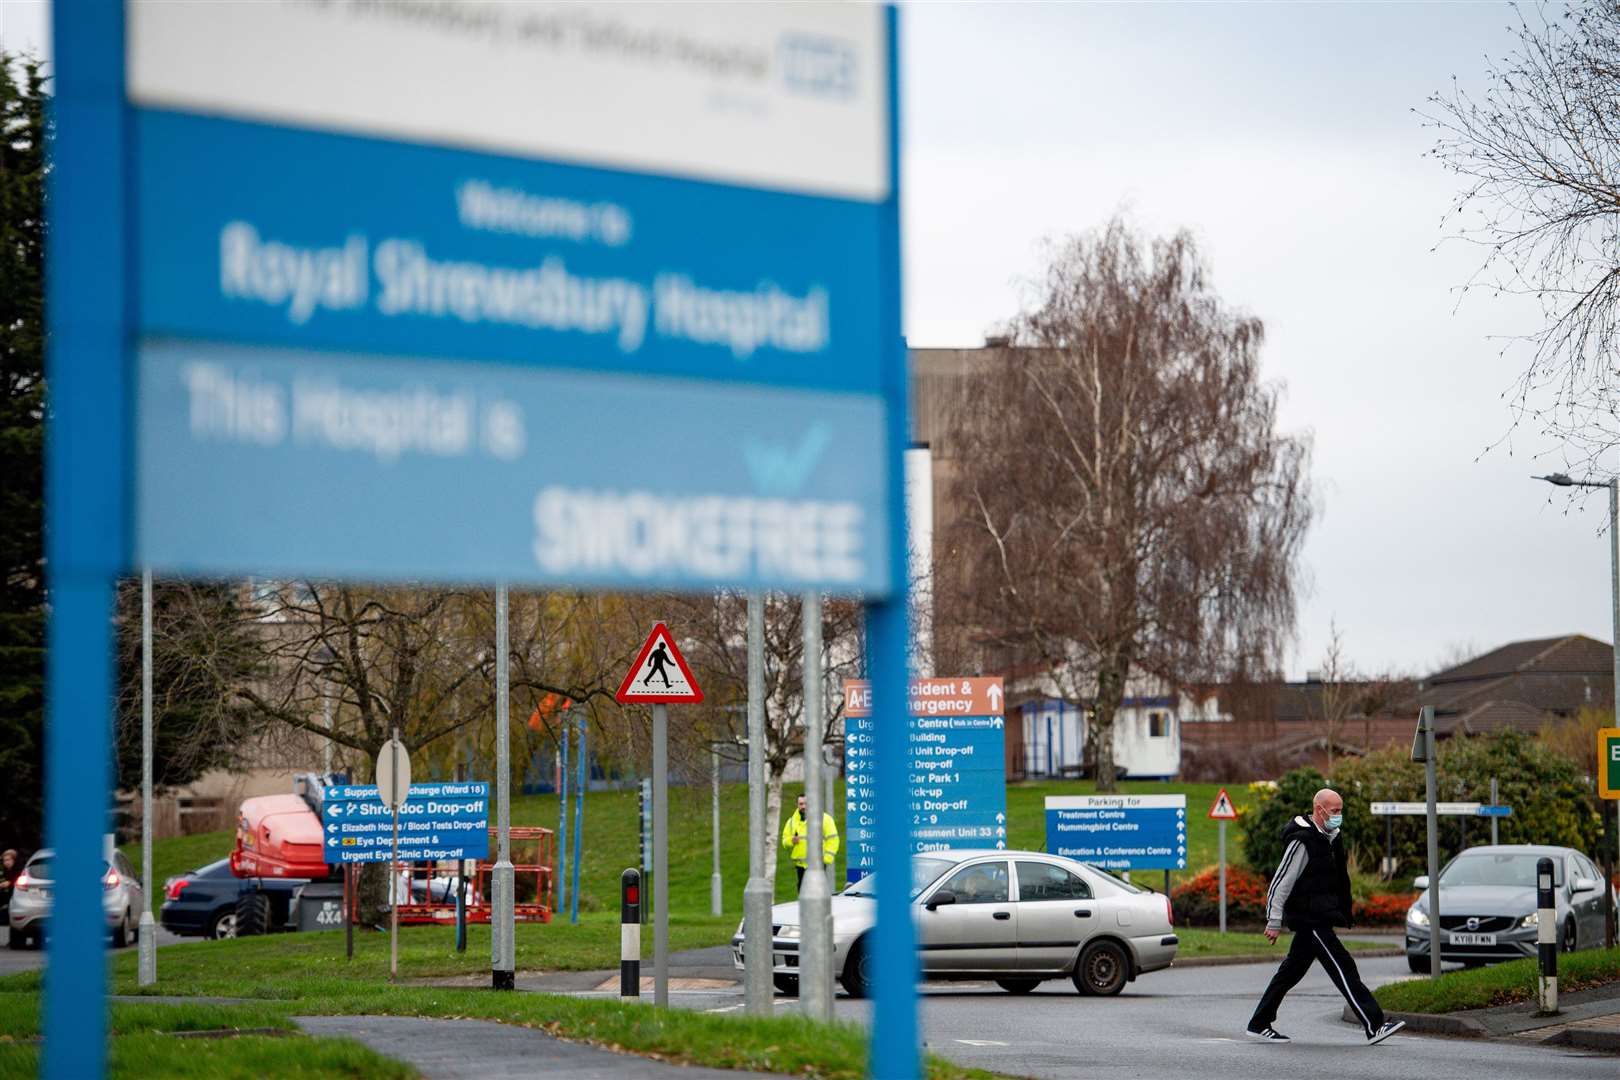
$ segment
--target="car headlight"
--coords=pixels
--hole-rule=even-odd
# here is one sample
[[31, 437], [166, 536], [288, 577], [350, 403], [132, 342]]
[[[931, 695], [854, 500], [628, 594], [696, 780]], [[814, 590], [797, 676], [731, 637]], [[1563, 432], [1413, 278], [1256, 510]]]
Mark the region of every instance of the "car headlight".
[[797, 939], [801, 937], [799, 925], [782, 925], [776, 936], [783, 938]]
[[1412, 926], [1419, 928], [1424, 928], [1429, 926], [1429, 919], [1425, 911], [1413, 905], [1409, 910], [1407, 914], [1407, 923]]
[[1522, 928], [1532, 928], [1538, 926], [1539, 921], [1538, 916], [1538, 912], [1533, 911], [1521, 919], [1518, 925]]

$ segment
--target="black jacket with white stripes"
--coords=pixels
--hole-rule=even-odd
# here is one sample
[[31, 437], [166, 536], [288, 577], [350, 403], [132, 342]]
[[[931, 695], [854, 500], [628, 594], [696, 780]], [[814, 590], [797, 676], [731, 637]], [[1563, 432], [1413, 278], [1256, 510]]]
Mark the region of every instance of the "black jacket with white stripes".
[[1267, 899], [1267, 928], [1279, 929], [1284, 925], [1296, 930], [1325, 926], [1351, 926], [1352, 902], [1346, 855], [1339, 830], [1322, 830], [1308, 817], [1296, 815], [1283, 830], [1284, 854], [1268, 888]]

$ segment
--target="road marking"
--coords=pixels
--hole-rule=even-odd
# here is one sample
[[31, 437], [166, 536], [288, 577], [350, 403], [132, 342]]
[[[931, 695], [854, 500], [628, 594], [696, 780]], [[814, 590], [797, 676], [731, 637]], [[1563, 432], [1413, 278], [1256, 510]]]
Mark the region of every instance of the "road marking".
[[955, 1042], [966, 1045], [978, 1047], [1004, 1047], [1010, 1044], [1006, 1042], [987, 1040], [963, 1039], [956, 1039]]
[[705, 1009], [705, 1013], [722, 1013], [746, 1008], [746, 1004], [738, 1004]]

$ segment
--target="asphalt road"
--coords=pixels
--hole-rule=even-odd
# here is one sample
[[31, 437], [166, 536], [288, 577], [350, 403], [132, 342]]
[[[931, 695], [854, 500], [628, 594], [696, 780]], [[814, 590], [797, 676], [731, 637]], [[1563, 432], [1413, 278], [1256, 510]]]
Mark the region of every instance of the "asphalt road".
[[[1614, 1079], [1620, 1072], [1616, 1057], [1525, 1045], [1402, 1034], [1377, 1047], [1367, 1047], [1358, 1027], [1342, 1022], [1343, 1001], [1318, 967], [1288, 996], [1276, 1026], [1295, 1040], [1289, 1045], [1257, 1044], [1244, 1039], [1243, 1030], [1257, 998], [1275, 969], [1269, 964], [1177, 968], [1146, 975], [1113, 999], [1081, 998], [1067, 982], [1046, 983], [1032, 995], [1014, 998], [990, 984], [931, 984], [921, 996], [924, 1037], [931, 1050], [963, 1064], [1023, 1077], [1154, 1080], [1181, 1080], [1193, 1076], [1215, 1080], [1292, 1080], [1319, 1075], [1348, 1080], [1422, 1076], [1427, 1080], [1524, 1080], [1529, 1077]], [[739, 991], [671, 991], [671, 1005], [720, 1013], [741, 1012]], [[1372, 986], [1410, 976], [1403, 957], [1358, 960], [1364, 979]], [[870, 1004], [838, 996], [837, 1016], [864, 1023], [870, 1019]], [[778, 1012], [797, 1007], [792, 999], [776, 998]]]

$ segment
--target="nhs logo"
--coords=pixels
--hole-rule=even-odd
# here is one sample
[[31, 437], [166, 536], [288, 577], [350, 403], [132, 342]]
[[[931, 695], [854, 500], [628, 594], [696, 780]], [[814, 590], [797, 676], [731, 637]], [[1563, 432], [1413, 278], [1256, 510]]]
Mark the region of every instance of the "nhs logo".
[[855, 96], [857, 63], [855, 49], [849, 42], [835, 38], [795, 33], [783, 36], [778, 47], [778, 59], [784, 84], [792, 92], [826, 98], [849, 98]]

